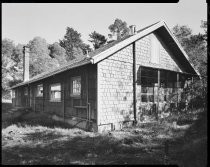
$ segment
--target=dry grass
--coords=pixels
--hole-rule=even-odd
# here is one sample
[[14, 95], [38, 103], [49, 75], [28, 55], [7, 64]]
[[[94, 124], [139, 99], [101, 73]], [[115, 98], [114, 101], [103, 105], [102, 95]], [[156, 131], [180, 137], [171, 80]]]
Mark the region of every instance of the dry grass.
[[194, 126], [187, 125], [175, 127], [169, 122], [165, 121], [141, 124], [135, 127], [103, 134], [88, 132], [75, 128], [71, 129], [64, 123], [54, 122], [45, 115], [32, 113], [30, 114], [25, 114], [21, 119], [13, 121], [2, 130], [2, 159], [3, 164], [22, 164], [26, 165], [35, 164], [58, 164], [62, 165], [73, 164], [82, 164], [80, 165], [89, 164], [164, 164], [164, 145], [165, 141], [170, 141], [169, 162], [183, 165], [184, 162], [179, 155], [186, 155], [185, 151], [178, 149], [182, 147], [186, 138], [186, 133], [189, 134], [188, 130]]

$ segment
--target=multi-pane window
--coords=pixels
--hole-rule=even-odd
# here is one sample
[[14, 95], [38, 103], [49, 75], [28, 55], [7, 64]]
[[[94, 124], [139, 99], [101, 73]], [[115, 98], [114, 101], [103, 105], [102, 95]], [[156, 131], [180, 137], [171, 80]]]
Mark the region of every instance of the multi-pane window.
[[43, 96], [43, 84], [39, 84], [41, 85], [37, 85], [37, 96], [41, 96], [39, 97]]
[[79, 96], [81, 93], [81, 77], [73, 77], [71, 80], [71, 86], [72, 84], [71, 89], [71, 95], [75, 96]]
[[24, 95], [26, 95], [27, 97], [28, 93], [28, 87], [25, 87], [24, 90]]
[[59, 82], [58, 84], [54, 84], [50, 86], [50, 100], [53, 101], [61, 101], [61, 85]]

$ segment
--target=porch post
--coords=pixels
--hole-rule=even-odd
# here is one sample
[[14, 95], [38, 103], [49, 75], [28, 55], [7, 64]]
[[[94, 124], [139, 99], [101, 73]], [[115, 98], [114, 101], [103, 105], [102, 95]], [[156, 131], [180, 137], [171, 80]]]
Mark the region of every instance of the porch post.
[[30, 87], [28, 83], [28, 94], [27, 103], [27, 107], [30, 107]]
[[63, 86], [61, 87], [62, 91], [61, 90], [62, 96], [62, 98], [63, 102], [62, 100], [63, 114], [63, 120], [65, 120], [65, 79], [63, 82]]
[[85, 74], [86, 80], [86, 104], [87, 108], [86, 112], [87, 110], [87, 116], [88, 124], [89, 126], [90, 122], [89, 123], [91, 115], [90, 112], [89, 100], [88, 95], [89, 97], [89, 89], [88, 91], [89, 87], [88, 78], [89, 80], [88, 76], [89, 78], [88, 73], [88, 67], [86, 70], [86, 74], [85, 72], [86, 76]]
[[136, 77], [137, 79], [136, 74], [136, 54], [135, 49], [136, 51], [135, 47], [136, 48], [135, 42], [133, 42], [133, 103], [134, 117], [134, 126], [137, 122], [136, 117]]
[[157, 104], [156, 111], [157, 109], [156, 114], [156, 118], [158, 121], [158, 116], [159, 102], [159, 94], [160, 80], [160, 71], [158, 68], [158, 82], [157, 95]]
[[142, 68], [143, 67], [139, 66], [139, 75], [140, 81], [139, 79], [140, 87], [140, 103], [141, 113], [142, 111], [142, 102], [141, 98], [142, 94], [141, 91], [142, 93], [142, 77], [141, 79]]
[[34, 105], [34, 112], [36, 112], [36, 100], [35, 89], [33, 92]]
[[179, 73], [177, 73], [177, 106], [178, 108], [179, 96]]
[[[194, 77], [192, 75], [191, 82], [191, 90], [193, 87]], [[192, 102], [192, 109], [194, 109], [194, 104]], [[192, 95], [192, 98], [194, 98], [194, 95]]]
[[44, 86], [44, 82], [42, 86], [43, 86], [43, 113], [45, 109], [44, 105], [45, 103], [45, 97]]

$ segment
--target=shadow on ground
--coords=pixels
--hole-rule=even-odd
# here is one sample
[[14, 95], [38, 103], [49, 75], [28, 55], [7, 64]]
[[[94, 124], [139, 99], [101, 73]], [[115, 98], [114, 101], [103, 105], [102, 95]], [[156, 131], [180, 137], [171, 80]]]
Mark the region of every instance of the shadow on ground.
[[[71, 129], [67, 124], [51, 120], [45, 115], [33, 113], [27, 114], [15, 120], [11, 120], [2, 131], [2, 164], [16, 164], [29, 165], [58, 164], [62, 165], [71, 164], [78, 164], [82, 165], [87, 164], [161, 164], [165, 163], [174, 164], [185, 167], [192, 166], [198, 167], [206, 166], [207, 158], [207, 138], [206, 131], [207, 127], [206, 112], [201, 112], [199, 118], [190, 126], [179, 126], [175, 128], [170, 120], [166, 120], [150, 123], [141, 124], [135, 127], [125, 129], [121, 131], [116, 131], [103, 134], [88, 132], [75, 128]], [[168, 161], [165, 161], [165, 142], [169, 141], [169, 153], [167, 157]]]

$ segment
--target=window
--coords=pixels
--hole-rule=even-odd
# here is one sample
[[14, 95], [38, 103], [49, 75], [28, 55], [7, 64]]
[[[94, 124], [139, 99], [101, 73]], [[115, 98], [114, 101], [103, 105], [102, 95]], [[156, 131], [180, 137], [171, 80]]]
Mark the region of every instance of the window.
[[81, 93], [81, 77], [73, 77], [71, 80], [71, 86], [72, 84], [71, 89], [72, 87], [71, 91], [71, 95], [74, 96], [79, 96]]
[[12, 90], [12, 98], [15, 98], [15, 90]]
[[159, 51], [160, 53], [159, 48], [159, 42], [155, 36], [156, 35], [151, 35], [151, 63], [154, 63], [159, 64], [159, 53], [160, 55]]
[[43, 84], [41, 84], [37, 86], [37, 96], [42, 97], [43, 95]]
[[24, 95], [27, 96], [28, 94], [28, 88], [26, 86], [24, 89]]
[[50, 86], [50, 100], [53, 101], [61, 101], [61, 84], [57, 83], [59, 84], [54, 84]]

